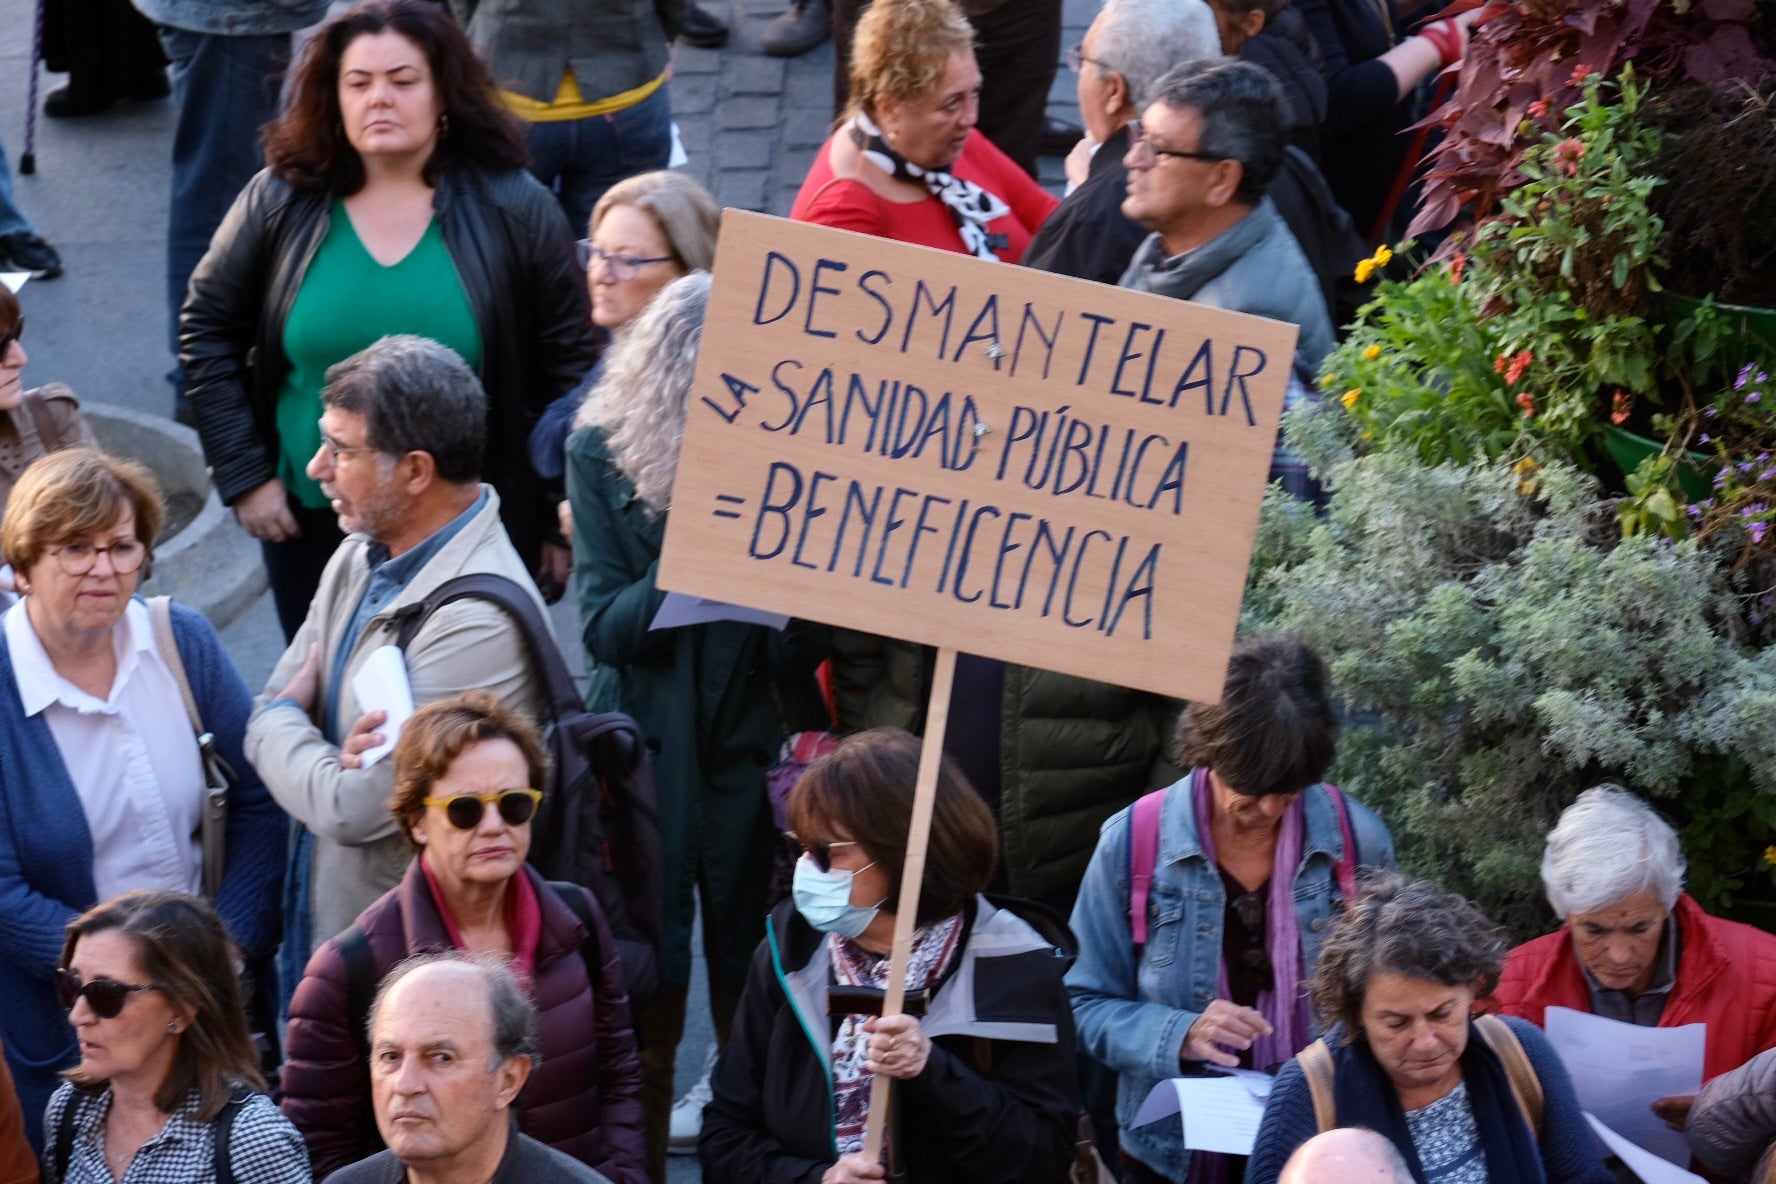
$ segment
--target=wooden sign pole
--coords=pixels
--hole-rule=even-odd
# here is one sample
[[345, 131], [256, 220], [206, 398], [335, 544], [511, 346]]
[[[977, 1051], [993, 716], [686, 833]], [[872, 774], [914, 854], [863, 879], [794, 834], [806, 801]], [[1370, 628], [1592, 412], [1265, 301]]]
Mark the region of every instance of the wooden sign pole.
[[[957, 651], [950, 647], [938, 647], [920, 759], [892, 943], [889, 977], [881, 1009], [884, 1016], [900, 1014], [903, 1010], [907, 968], [919, 903], [936, 787], [947, 726]], [[878, 1073], [872, 1081], [863, 1153], [871, 1162], [879, 1161], [890, 1120], [891, 1079]]]

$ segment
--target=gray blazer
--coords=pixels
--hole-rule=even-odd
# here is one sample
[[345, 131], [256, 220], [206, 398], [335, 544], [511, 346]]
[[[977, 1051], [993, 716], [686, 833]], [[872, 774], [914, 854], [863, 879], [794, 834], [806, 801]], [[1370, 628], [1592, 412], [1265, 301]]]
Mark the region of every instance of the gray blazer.
[[582, 96], [588, 103], [633, 90], [660, 76], [667, 64], [669, 44], [682, 28], [684, 0], [450, 0], [450, 6], [501, 87], [544, 103], [554, 99], [566, 70], [571, 67]]
[[[515, 1129], [510, 1129], [507, 1149], [489, 1184], [611, 1184], [607, 1177], [538, 1141], [520, 1133]], [[385, 1150], [327, 1176], [328, 1184], [401, 1184], [406, 1178], [406, 1167], [391, 1151]]]

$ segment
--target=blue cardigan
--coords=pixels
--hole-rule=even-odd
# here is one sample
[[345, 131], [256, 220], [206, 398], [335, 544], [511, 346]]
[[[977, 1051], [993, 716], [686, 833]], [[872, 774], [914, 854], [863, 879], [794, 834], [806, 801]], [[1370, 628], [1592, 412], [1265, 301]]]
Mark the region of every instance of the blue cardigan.
[[[0, 631], [0, 1036], [34, 1143], [41, 1146], [40, 1118], [62, 1070], [76, 1061], [75, 1036], [51, 988], [69, 922], [95, 904], [92, 840], [80, 802], [44, 715], [26, 717], [4, 636]], [[179, 652], [205, 725], [217, 736], [219, 750], [240, 778], [230, 793], [224, 881], [215, 907], [248, 960], [271, 950], [280, 932], [279, 904], [288, 821], [246, 760], [241, 747], [253, 697], [206, 619], [194, 610], [173, 605], [172, 622]]]

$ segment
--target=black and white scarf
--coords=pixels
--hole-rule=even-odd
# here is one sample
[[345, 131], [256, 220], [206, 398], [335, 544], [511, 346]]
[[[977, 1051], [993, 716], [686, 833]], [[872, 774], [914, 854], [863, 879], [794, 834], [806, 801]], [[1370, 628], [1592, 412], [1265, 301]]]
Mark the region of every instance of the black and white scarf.
[[1008, 236], [987, 232], [987, 224], [1008, 214], [1011, 210], [1006, 203], [974, 182], [957, 177], [945, 170], [925, 169], [908, 161], [894, 150], [867, 114], [858, 111], [847, 124], [849, 132], [868, 161], [892, 177], [922, 185], [950, 211], [957, 223], [960, 235], [969, 253], [980, 258], [999, 261], [998, 251], [1010, 246]]

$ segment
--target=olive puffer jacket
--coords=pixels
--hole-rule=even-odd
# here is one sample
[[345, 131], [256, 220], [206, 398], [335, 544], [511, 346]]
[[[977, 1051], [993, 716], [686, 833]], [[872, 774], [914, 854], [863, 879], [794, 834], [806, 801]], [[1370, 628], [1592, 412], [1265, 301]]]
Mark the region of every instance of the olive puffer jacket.
[[[1001, 781], [998, 806], [1007, 894], [1039, 902], [1062, 915], [1069, 914], [1103, 822], [1149, 790], [1173, 783], [1180, 775], [1167, 755], [1179, 704], [1162, 696], [1059, 673], [1006, 664], [999, 712]], [[834, 630], [832, 641], [833, 686], [839, 724], [843, 731], [896, 726], [917, 734], [923, 731], [933, 651], [914, 644], [847, 630]]]
[[[525, 171], [491, 174], [464, 169], [446, 171], [437, 184], [434, 205], [443, 240], [470, 303], [485, 353], [479, 375], [488, 395], [488, 430], [483, 475], [500, 492], [504, 525], [521, 558], [533, 565], [544, 530], [552, 530], [554, 507], [543, 503], [540, 482], [529, 465], [526, 444], [531, 426], [549, 403], [575, 386], [594, 360], [586, 283], [574, 257], [572, 233], [554, 197]], [[277, 401], [288, 365], [283, 349], [284, 326], [313, 256], [327, 231], [334, 192], [298, 190], [268, 168], [256, 176], [237, 198], [192, 276], [180, 323], [180, 355], [193, 412], [218, 494], [227, 505], [278, 475]]]
[[[521, 1131], [602, 1172], [615, 1184], [646, 1184], [644, 1128], [640, 1097], [640, 1070], [619, 957], [613, 940], [589, 892], [586, 898], [597, 932], [592, 935], [545, 880], [527, 865], [523, 871], [534, 887], [542, 916], [531, 993], [538, 1009], [537, 1032], [541, 1060], [516, 1104]], [[316, 1180], [381, 1148], [375, 1129], [365, 1129], [369, 1073], [353, 1031], [348, 970], [337, 940], [329, 940], [314, 953], [291, 1002], [282, 1080], [284, 1113], [305, 1136]], [[406, 956], [451, 945], [445, 923], [417, 858], [401, 882], [361, 914], [356, 923], [366, 938], [379, 978]], [[582, 944], [595, 939], [600, 969], [597, 983], [589, 981]]]

